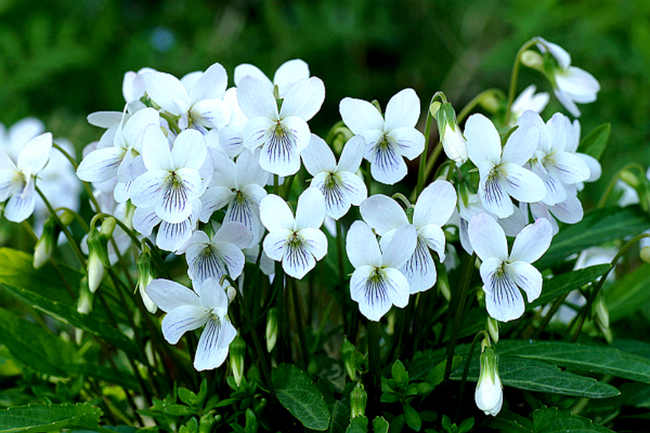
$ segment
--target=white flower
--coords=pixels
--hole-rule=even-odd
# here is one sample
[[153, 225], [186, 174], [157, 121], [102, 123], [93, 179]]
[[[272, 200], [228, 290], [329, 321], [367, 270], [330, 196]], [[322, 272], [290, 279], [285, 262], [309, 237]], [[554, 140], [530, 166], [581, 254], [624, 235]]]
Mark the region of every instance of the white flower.
[[546, 188], [546, 195], [543, 199], [544, 204], [552, 206], [567, 200], [566, 186], [584, 182], [590, 177], [590, 170], [587, 164], [573, 152], [566, 151], [568, 138], [573, 137], [573, 128], [568, 118], [560, 113], [556, 113], [545, 125], [538, 113], [528, 109], [519, 119], [518, 123], [520, 127], [534, 126], [539, 132], [539, 144], [530, 162], [532, 171], [543, 180]]
[[147, 208], [139, 207], [135, 209], [133, 216], [133, 228], [138, 232], [144, 236], [150, 236], [155, 226], [158, 226], [156, 238], [156, 245], [162, 250], [175, 252], [180, 250], [187, 242], [191, 237], [196, 225], [198, 218], [198, 211], [201, 207], [201, 200], [196, 200], [192, 205], [192, 213], [185, 219], [177, 223], [172, 223], [162, 220], [157, 214], [153, 208]]
[[463, 164], [467, 161], [468, 155], [466, 141], [457, 123], [455, 111], [450, 103], [445, 103], [440, 108], [436, 114], [436, 118], [441, 141], [444, 151], [448, 158], [459, 164]]
[[[436, 283], [437, 273], [434, 262], [429, 249], [435, 250], [442, 262], [445, 258], [445, 236], [441, 227], [449, 220], [455, 208], [457, 197], [453, 187], [448, 181], [438, 180], [426, 187], [420, 195], [413, 209], [412, 218], [412, 224], [417, 231], [417, 239], [416, 246], [406, 263], [398, 269], [407, 278], [411, 293], [421, 292], [429, 289]], [[386, 247], [400, 227], [411, 223], [402, 207], [393, 199], [383, 195], [373, 195], [361, 204], [360, 209], [363, 219], [378, 235], [382, 236], [381, 243], [382, 248]]]
[[264, 230], [260, 220], [259, 207], [260, 202], [268, 194], [264, 188], [271, 175], [259, 166], [259, 151], [255, 153], [246, 150], [234, 161], [221, 154], [213, 154], [215, 172], [212, 177], [212, 183], [202, 197], [203, 207], [200, 218], [204, 222], [208, 220], [214, 211], [227, 206], [224, 223], [231, 221], [240, 223], [247, 227], [252, 235], [250, 246], [257, 244], [261, 240]]
[[16, 165], [4, 151], [0, 149], [0, 203], [8, 199], [3, 212], [8, 220], [14, 222], [22, 222], [33, 213], [35, 205], [35, 184], [38, 174], [43, 170], [49, 159], [52, 146], [52, 133], [44, 133], [28, 141], [18, 155]]
[[205, 134], [212, 128], [220, 128], [228, 124], [231, 114], [228, 104], [222, 100], [227, 87], [227, 73], [221, 64], [215, 63], [204, 72], [196, 72], [188, 74], [180, 80], [170, 74], [159, 72], [146, 73], [142, 75], [147, 95], [163, 111], [180, 118], [178, 126], [182, 129], [193, 128], [198, 130]]
[[523, 297], [519, 289], [524, 290], [530, 303], [540, 296], [542, 288], [542, 277], [540, 272], [530, 264], [540, 258], [549, 247], [552, 237], [552, 230], [551, 225], [546, 219], [539, 219], [533, 224], [528, 225], [517, 235], [510, 254], [508, 254], [508, 246], [504, 231], [490, 215], [484, 213], [474, 216], [469, 223], [469, 238], [476, 254], [482, 261], [480, 269], [488, 314], [495, 319], [505, 322], [519, 318], [525, 312], [525, 307]]
[[354, 173], [359, 169], [365, 150], [365, 143], [363, 137], [356, 136], [349, 140], [342, 151], [339, 163], [337, 165], [333, 152], [324, 140], [312, 133], [311, 141], [308, 147], [302, 152], [301, 156], [306, 169], [314, 177], [311, 186], [320, 190], [325, 198], [326, 212], [329, 217], [337, 220], [346, 214], [352, 205], [358, 206], [367, 196], [367, 189], [362, 179]]
[[208, 279], [202, 285], [196, 286], [194, 291], [173, 281], [157, 279], [150, 283], [145, 291], [160, 309], [167, 313], [162, 322], [162, 330], [164, 338], [171, 344], [176, 344], [185, 332], [197, 329], [205, 325], [199, 340], [194, 360], [194, 366], [197, 371], [212, 369], [219, 367], [227, 357], [229, 345], [235, 338], [237, 332], [228, 317], [228, 305], [229, 301], [224, 288], [214, 279]]
[[575, 103], [589, 103], [596, 100], [596, 95], [600, 88], [598, 81], [589, 73], [578, 67], [571, 66], [571, 58], [568, 52], [556, 44], [547, 41], [540, 37], [537, 37], [537, 46], [543, 54], [548, 51], [558, 63], [558, 67], [554, 69], [551, 79], [554, 89], [555, 95], [565, 108], [575, 117], [579, 117], [581, 113]]
[[150, 208], [154, 209], [159, 218], [169, 223], [180, 223], [189, 217], [193, 209], [193, 202], [199, 198], [206, 189], [200, 171], [207, 158], [207, 147], [202, 134], [195, 130], [185, 130], [179, 134], [170, 150], [165, 136], [159, 128], [150, 128], [145, 131], [143, 142], [142, 156], [144, 164], [148, 171], [138, 177], [131, 187], [131, 200], [137, 207]]
[[282, 64], [276, 71], [272, 82], [260, 69], [253, 65], [249, 64], [241, 64], [235, 68], [234, 77], [235, 84], [239, 86], [240, 81], [246, 76], [253, 76], [261, 81], [272, 91], [277, 85], [280, 98], [284, 98], [293, 85], [299, 81], [310, 78], [309, 66], [302, 59], [293, 59]]
[[342, 119], [352, 132], [364, 137], [366, 144], [365, 158], [370, 162], [372, 177], [379, 182], [392, 185], [403, 179], [407, 172], [407, 166], [402, 156], [412, 160], [421, 154], [424, 148], [424, 135], [415, 128], [420, 114], [420, 100], [413, 89], [407, 88], [394, 95], [388, 103], [384, 119], [375, 106], [366, 101], [347, 97], [340, 102], [339, 109]]
[[371, 321], [378, 321], [388, 312], [392, 305], [403, 309], [408, 303], [410, 293], [408, 280], [399, 270], [408, 260], [415, 249], [417, 241], [417, 234], [415, 229], [411, 224], [406, 224], [396, 230], [390, 241], [386, 243], [381, 251], [375, 235], [364, 221], [355, 221], [349, 230], [346, 241], [346, 250], [349, 260], [355, 269], [350, 282], [351, 299], [358, 303], [360, 312]]
[[280, 197], [276, 195], [268, 195], [261, 201], [260, 208], [261, 221], [269, 232], [263, 243], [264, 252], [275, 261], [281, 261], [286, 274], [299, 280], [316, 266], [316, 260], [321, 260], [327, 252], [327, 238], [320, 229], [325, 216], [325, 200], [321, 192], [315, 188], [307, 188], [298, 199], [295, 220], [287, 203]]
[[[587, 165], [590, 171], [590, 177], [584, 182], [594, 182], [598, 180], [602, 173], [602, 167], [597, 159], [589, 155], [577, 151], [580, 143], [581, 127], [579, 120], [576, 119], [571, 123], [568, 118], [565, 118], [567, 133], [567, 139], [565, 151], [573, 153], [584, 161]], [[583, 188], [583, 183], [577, 183], [576, 186], [579, 191]]]
[[548, 93], [542, 92], [535, 94], [536, 89], [536, 85], [530, 85], [516, 98], [511, 107], [510, 126], [514, 126], [518, 118], [527, 110], [532, 110], [538, 113], [541, 113], [549, 102], [550, 97]]
[[481, 201], [485, 209], [501, 218], [507, 217], [515, 211], [509, 195], [519, 201], [528, 202], [536, 202], [542, 200], [546, 194], [546, 189], [541, 179], [536, 175], [522, 166], [528, 162], [535, 152], [539, 138], [538, 129], [532, 125], [522, 124], [510, 135], [502, 153], [500, 136], [493, 123], [486, 117], [481, 114], [474, 114], [466, 122], [465, 134], [470, 160], [477, 166], [480, 176], [480, 181], [478, 191]]
[[498, 370], [498, 358], [493, 348], [486, 347], [480, 357], [480, 373], [475, 395], [475, 401], [478, 408], [484, 411], [485, 414], [495, 416], [500, 412], [503, 404], [503, 392]]
[[567, 192], [566, 199], [562, 202], [551, 206], [542, 202], [532, 203], [529, 204], [533, 218], [545, 218], [551, 223], [553, 230], [553, 235], [557, 234], [560, 229], [556, 220], [569, 224], [575, 224], [582, 220], [584, 213], [582, 205], [577, 196], [578, 192], [574, 185], [567, 185], [565, 188]]
[[307, 123], [319, 110], [325, 98], [325, 87], [321, 80], [314, 77], [294, 83], [279, 104], [272, 91], [265, 83], [252, 76], [246, 76], [239, 82], [237, 96], [240, 108], [249, 119], [243, 131], [244, 146], [250, 149], [262, 147], [259, 163], [263, 169], [280, 176], [294, 175], [300, 168], [300, 154], [309, 144], [311, 132]]
[[185, 253], [188, 266], [188, 275], [195, 284], [201, 284], [209, 278], [215, 278], [219, 280], [222, 276], [227, 274], [234, 279], [240, 275], [244, 268], [245, 256], [241, 249], [248, 247], [253, 236], [244, 225], [236, 222], [227, 222], [222, 226], [211, 236], [202, 231], [196, 231], [182, 249]]

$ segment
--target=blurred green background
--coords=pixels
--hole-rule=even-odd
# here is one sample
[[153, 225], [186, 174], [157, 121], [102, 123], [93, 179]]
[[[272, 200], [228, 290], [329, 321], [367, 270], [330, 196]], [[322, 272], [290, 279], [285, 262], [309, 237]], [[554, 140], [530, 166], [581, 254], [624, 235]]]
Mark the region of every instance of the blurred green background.
[[[537, 34], [571, 52], [574, 64], [592, 73], [600, 82], [602, 89], [595, 104], [581, 105], [583, 135], [604, 121], [613, 123], [612, 136], [604, 158], [605, 174], [594, 190], [601, 190], [614, 171], [629, 161], [650, 161], [649, 135], [650, 131], [650, 2], [646, 0], [598, 0], [582, 1], [520, 0], [508, 2], [495, 0], [396, 1], [384, 0], [240, 0], [228, 2], [192, 0], [145, 1], [91, 0], [0, 0], [0, 121], [8, 126], [26, 116], [38, 116], [55, 135], [69, 137], [79, 149], [102, 133], [85, 122], [86, 115], [97, 110], [122, 110], [121, 82], [125, 72], [147, 66], [179, 76], [191, 71], [203, 70], [216, 61], [224, 64], [231, 77], [235, 66], [244, 62], [253, 63], [270, 75], [285, 60], [302, 57], [310, 66], [312, 74], [324, 80], [328, 94], [323, 109], [311, 122], [313, 131], [322, 134], [338, 119], [338, 103], [345, 95], [380, 101], [383, 106], [394, 93], [405, 87], [414, 87], [424, 104], [436, 90], [443, 90], [459, 111], [475, 94], [489, 87], [507, 89], [513, 60], [519, 46]], [[540, 90], [551, 91], [541, 75], [525, 68], [519, 82], [519, 91], [534, 82]], [[554, 98], [544, 114], [546, 118], [561, 107]]]

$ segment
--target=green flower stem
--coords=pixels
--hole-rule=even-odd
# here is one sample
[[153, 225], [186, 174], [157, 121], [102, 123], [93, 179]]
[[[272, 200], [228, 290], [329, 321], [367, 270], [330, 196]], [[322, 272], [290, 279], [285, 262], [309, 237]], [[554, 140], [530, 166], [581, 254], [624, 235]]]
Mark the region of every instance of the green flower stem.
[[489, 348], [490, 343], [490, 339], [489, 334], [484, 330], [480, 330], [475, 336], [471, 344], [464, 367], [459, 390], [458, 396], [457, 406], [455, 414], [453, 421], [457, 421], [460, 420], [460, 416], [461, 408], [463, 407], [462, 403], [468, 375], [472, 359], [476, 346], [482, 337], [487, 340]]
[[447, 362], [445, 368], [444, 381], [448, 380], [451, 373], [451, 369], [456, 345], [462, 326], [465, 312], [464, 309], [471, 281], [475, 263], [477, 258], [475, 252], [466, 263], [460, 286], [461, 288], [457, 301], [456, 309], [450, 341], [447, 349]]
[[[68, 153], [67, 151], [57, 144], [53, 142], [53, 147], [58, 150], [61, 154], [65, 156], [67, 160], [68, 160], [76, 171], [78, 169], [78, 165], [76, 161], [73, 156]], [[81, 181], [87, 192], [92, 203], [95, 207], [95, 209], [98, 213], [100, 210], [100, 206], [93, 194], [92, 189], [89, 183]]]
[[426, 174], [427, 173], [426, 168], [428, 164], [428, 147], [431, 129], [431, 125], [433, 118], [430, 108], [436, 99], [440, 99], [443, 103], [447, 101], [445, 94], [439, 90], [432, 97], [429, 104], [426, 108], [427, 115], [426, 116], [424, 137], [425, 137], [424, 149], [420, 156], [418, 175], [418, 179], [415, 192], [415, 197], [417, 198], [423, 189], [427, 177]]
[[572, 337], [571, 342], [576, 342], [584, 324], [587, 316], [591, 310], [593, 303], [596, 299], [599, 292], [602, 288], [606, 279], [613, 269], [618, 261], [627, 251], [632, 246], [642, 239], [645, 238], [650, 238], [650, 234], [643, 233], [636, 236], [626, 243], [619, 251], [610, 263], [610, 268], [605, 272], [587, 298], [587, 302], [586, 303], [579, 312], [579, 317], [577, 327]]
[[521, 58], [524, 52], [537, 43], [537, 40], [532, 39], [527, 42], [520, 48], [518, 52], [513, 66], [508, 95], [508, 99], [506, 113], [504, 121], [504, 124], [508, 124], [511, 114], [511, 108], [514, 101], [516, 91], [517, 87], [517, 81], [521, 62]]
[[38, 186], [36, 186], [35, 189], [44, 202], [50, 213], [52, 217], [59, 226], [64, 234], [70, 246], [77, 257], [83, 269], [87, 266], [85, 264], [86, 262], [85, 257], [72, 235], [68, 229], [61, 221], [59, 217], [47, 199]]
[[337, 257], [337, 261], [339, 277], [339, 287], [340, 285], [339, 294], [340, 296], [338, 300], [340, 303], [342, 313], [343, 325], [346, 332], [350, 332], [349, 324], [346, 313], [347, 307], [350, 304], [349, 299], [349, 292], [346, 288], [346, 278], [344, 264], [343, 249], [343, 227], [340, 219], [336, 221], [336, 237]]
[[471, 100], [460, 112], [457, 116], [457, 123], [460, 124], [483, 99], [484, 99], [495, 94], [502, 93], [501, 89], [488, 89], [480, 93]]
[[620, 178], [621, 173], [627, 170], [634, 168], [638, 169], [644, 177], [645, 172], [644, 168], [640, 164], [636, 163], [632, 163], [625, 166], [618, 171], [615, 176], [613, 176], [603, 194], [597, 205], [597, 208], [601, 208], [604, 207], [616, 184], [618, 179]]
[[305, 337], [304, 328], [308, 324], [303, 322], [303, 315], [301, 309], [301, 303], [297, 287], [297, 281], [293, 278], [287, 277], [289, 287], [290, 287], [296, 325], [304, 369], [306, 370], [309, 363], [309, 351], [308, 351]]
[[381, 413], [378, 406], [379, 402], [379, 397], [381, 393], [381, 365], [379, 341], [379, 322], [367, 320], [368, 344], [369, 372], [370, 376], [368, 396], [372, 396], [374, 411], [377, 415]]
[[280, 195], [279, 188], [279, 176], [276, 174], [274, 174], [273, 177], [273, 192], [274, 194], [279, 196]]
[[293, 182], [297, 174], [295, 175], [286, 177], [284, 180], [284, 192], [282, 196], [282, 198], [286, 201], [288, 200], [291, 192]]
[[370, 163], [369, 161], [365, 161], [364, 168], [364, 180], [366, 185], [368, 196], [369, 197], [372, 195], [371, 190], [372, 183], [372, 179]]
[[539, 327], [532, 336], [532, 339], [537, 339], [541, 334], [545, 328], [550, 322], [552, 318], [557, 312], [565, 300], [568, 295], [568, 293], [561, 296], [554, 301]]
[[[434, 167], [443, 149], [442, 147], [442, 143], [439, 141], [434, 148], [430, 156], [428, 157], [424, 176], [425, 181], [430, 177]], [[414, 189], [410, 197], [410, 202], [415, 202], [417, 197], [416, 194], [418, 189]]]

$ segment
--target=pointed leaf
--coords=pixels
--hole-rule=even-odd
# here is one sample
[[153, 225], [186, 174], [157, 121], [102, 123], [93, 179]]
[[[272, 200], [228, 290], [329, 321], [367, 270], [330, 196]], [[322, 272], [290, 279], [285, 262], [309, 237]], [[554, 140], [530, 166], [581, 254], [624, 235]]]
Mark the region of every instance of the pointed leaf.
[[645, 305], [650, 297], [650, 290], [647, 289], [650, 285], [650, 264], [644, 264], [632, 272], [626, 275], [612, 286], [605, 292], [605, 299], [609, 312], [609, 316], [612, 323], [622, 318], [627, 317]]
[[36, 433], [60, 431], [64, 428], [78, 428], [95, 429], [98, 425], [101, 413], [100, 409], [88, 403], [74, 405], [70, 404], [49, 405], [38, 404], [8, 408], [0, 411], [0, 433]]
[[603, 264], [581, 269], [555, 276], [552, 279], [544, 279], [542, 293], [538, 299], [528, 305], [529, 310], [546, 304], [561, 296], [581, 287], [593, 281], [604, 274], [610, 267], [608, 264]]
[[613, 431], [594, 423], [591, 419], [573, 415], [569, 410], [560, 410], [557, 408], [542, 407], [533, 413], [534, 433], [563, 433], [567, 432], [582, 433], [613, 433]]
[[582, 140], [578, 148], [578, 152], [589, 155], [599, 160], [605, 149], [611, 130], [611, 123], [607, 123], [597, 127], [593, 130], [585, 137]]

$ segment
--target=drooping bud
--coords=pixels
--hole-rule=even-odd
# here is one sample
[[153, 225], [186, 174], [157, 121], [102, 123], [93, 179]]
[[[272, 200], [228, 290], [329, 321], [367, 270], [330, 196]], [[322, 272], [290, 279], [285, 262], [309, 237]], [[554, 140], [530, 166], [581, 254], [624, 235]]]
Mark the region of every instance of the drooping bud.
[[456, 115], [451, 103], [444, 103], [436, 113], [436, 118], [443, 149], [448, 158], [459, 164], [466, 162], [468, 158], [468, 153], [465, 139], [456, 120]]
[[231, 370], [232, 370], [235, 381], [238, 387], [241, 385], [242, 380], [244, 373], [246, 345], [243, 339], [238, 335], [235, 339], [230, 345], [229, 350], [230, 350], [229, 354]]
[[157, 311], [157, 306], [150, 298], [147, 294], [145, 289], [156, 277], [153, 267], [153, 260], [149, 246], [143, 242], [142, 247], [142, 251], [137, 260], [138, 275], [137, 288], [141, 296], [145, 306], [149, 312], [154, 313]]
[[93, 294], [89, 291], [88, 280], [86, 277], [82, 277], [80, 284], [80, 294], [77, 303], [77, 312], [81, 314], [88, 314], [92, 311], [92, 306]]
[[499, 339], [499, 322], [495, 319], [488, 315], [487, 320], [486, 327], [488, 332], [494, 343], [497, 343]]
[[483, 350], [480, 359], [480, 374], [475, 394], [475, 400], [478, 408], [484, 411], [485, 414], [495, 416], [500, 412], [503, 404], [503, 392], [498, 370], [498, 357], [494, 348], [486, 346], [486, 340], [482, 345]]
[[48, 218], [44, 224], [42, 234], [35, 246], [33, 260], [33, 265], [35, 269], [38, 269], [44, 265], [50, 258], [53, 251], [56, 238], [61, 229], [57, 230], [58, 227], [56, 223], [52, 218]]
[[598, 295], [593, 305], [592, 309], [592, 313], [594, 316], [594, 320], [598, 328], [601, 332], [607, 342], [610, 343], [612, 342], [612, 337], [610, 327], [609, 317], [609, 313], [603, 297], [602, 295]]
[[650, 263], [650, 246], [644, 246], [640, 251], [640, 259], [647, 263]]
[[278, 329], [278, 313], [276, 308], [270, 308], [267, 314], [267, 321], [265, 337], [266, 337], [266, 343], [268, 352], [272, 351], [277, 341]]
[[357, 351], [354, 345], [344, 335], [344, 339], [341, 348], [341, 356], [347, 373], [351, 380], [354, 381], [357, 379], [357, 361], [356, 363], [357, 355], [356, 357]]
[[359, 381], [355, 386], [350, 395], [351, 411], [351, 418], [354, 418], [358, 416], [365, 416], [365, 410], [367, 402], [367, 394], [362, 383]]

